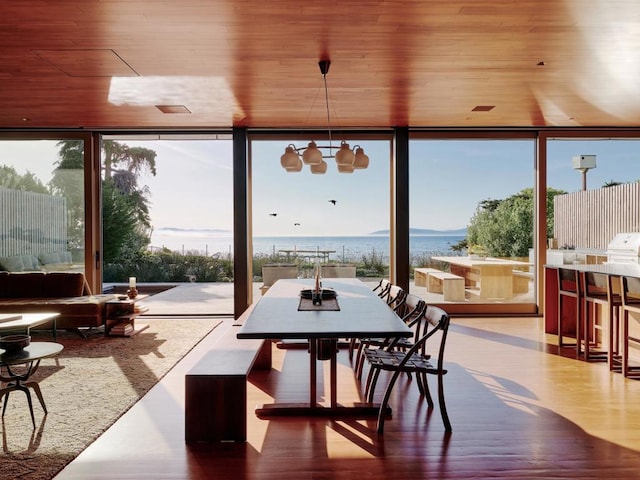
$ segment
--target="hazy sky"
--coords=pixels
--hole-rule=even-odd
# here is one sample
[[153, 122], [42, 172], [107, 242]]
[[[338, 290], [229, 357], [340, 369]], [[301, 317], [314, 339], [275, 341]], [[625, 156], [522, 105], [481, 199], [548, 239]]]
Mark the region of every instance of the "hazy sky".
[[[280, 158], [288, 142], [261, 141], [253, 143], [253, 214], [255, 235], [361, 235], [389, 227], [389, 145], [384, 141], [359, 142], [370, 158], [370, 168], [349, 174], [338, 174], [331, 159], [326, 175], [312, 175], [306, 166], [300, 173], [289, 173], [280, 167]], [[412, 227], [442, 230], [464, 228], [480, 200], [504, 198], [533, 185], [534, 141], [424, 141], [410, 142], [410, 215]], [[231, 230], [233, 225], [231, 141], [157, 141], [128, 141], [129, 145], [140, 145], [157, 151], [157, 176], [143, 175], [139, 181], [150, 188], [152, 222], [155, 228], [214, 229]], [[572, 156], [583, 154], [597, 155], [597, 168], [587, 173], [588, 188], [597, 188], [610, 181], [632, 181], [640, 179], [639, 142], [635, 141], [554, 141], [549, 144], [548, 186], [574, 192], [582, 188], [581, 174], [572, 168]], [[0, 163], [12, 165], [21, 173], [30, 170], [45, 182], [50, 179], [57, 153], [54, 141], [12, 142], [0, 142]]]

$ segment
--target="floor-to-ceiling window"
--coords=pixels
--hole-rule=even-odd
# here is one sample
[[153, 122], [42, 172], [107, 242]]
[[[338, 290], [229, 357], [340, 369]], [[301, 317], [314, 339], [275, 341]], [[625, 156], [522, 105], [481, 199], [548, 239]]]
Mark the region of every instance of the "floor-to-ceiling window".
[[554, 215], [553, 234], [550, 238], [547, 254], [547, 264], [576, 263], [600, 263], [607, 260], [606, 253], [608, 245], [618, 233], [640, 231], [640, 214], [637, 199], [640, 194], [640, 166], [637, 155], [640, 139], [627, 136], [600, 135], [595, 135], [591, 138], [568, 134], [564, 136], [552, 136], [547, 142], [547, 187], [554, 195]]
[[85, 215], [84, 140], [77, 138], [50, 137], [42, 138], [25, 136], [19, 139], [4, 139], [0, 141], [0, 270], [17, 271], [85, 271]]
[[[367, 168], [357, 168], [348, 174], [339, 172], [334, 158], [326, 158], [336, 153], [336, 149], [325, 149], [329, 142], [314, 138], [325, 158], [326, 172], [313, 174], [311, 165], [303, 165], [299, 171], [288, 171], [281, 165], [281, 157], [289, 144], [305, 148], [312, 137], [273, 140], [262, 137], [251, 141], [251, 202], [253, 273], [258, 288], [263, 284], [263, 266], [268, 270], [274, 264], [288, 264], [286, 275], [291, 275], [294, 267], [296, 276], [310, 276], [319, 263], [328, 276], [353, 276], [373, 282], [389, 276], [390, 258], [390, 139], [360, 138], [356, 140], [348, 139], [351, 149], [361, 147], [369, 159]], [[332, 145], [336, 147], [341, 143], [334, 139]]]
[[157, 284], [188, 284], [192, 296], [195, 290], [201, 290], [200, 310], [156, 312], [170, 314], [233, 314], [233, 177], [232, 144], [230, 136], [208, 135], [168, 135], [104, 136], [101, 143], [103, 282], [106, 287], [122, 285], [126, 286], [130, 277], [135, 277], [138, 285], [146, 285], [150, 288], [157, 288]]
[[484, 310], [500, 308], [506, 312], [510, 305], [535, 303], [535, 271], [533, 267], [534, 229], [534, 179], [535, 143], [532, 137], [521, 136], [501, 138], [467, 138], [460, 136], [453, 138], [419, 135], [412, 137], [409, 152], [410, 164], [410, 259], [412, 272], [416, 268], [433, 269], [432, 275], [428, 270], [410, 289], [433, 303], [447, 303], [450, 309], [457, 308], [451, 304], [467, 305], [466, 310], [472, 309], [477, 312], [480, 304], [489, 305]]

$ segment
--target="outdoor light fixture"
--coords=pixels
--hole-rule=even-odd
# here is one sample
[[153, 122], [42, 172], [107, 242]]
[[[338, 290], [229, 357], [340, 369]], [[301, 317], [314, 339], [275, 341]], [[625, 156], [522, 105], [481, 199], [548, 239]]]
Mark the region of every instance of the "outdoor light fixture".
[[327, 116], [329, 145], [318, 145], [312, 140], [304, 147], [296, 147], [293, 143], [287, 146], [284, 153], [281, 157], [281, 166], [289, 172], [300, 172], [304, 164], [309, 165], [312, 174], [324, 174], [327, 170], [327, 163], [324, 159], [334, 159], [339, 173], [351, 173], [357, 169], [366, 169], [369, 164], [369, 158], [365, 153], [363, 148], [356, 144], [352, 149], [343, 139], [338, 147], [332, 144], [329, 100], [326, 76], [330, 66], [330, 60], [320, 60], [319, 65], [323, 78]]
[[577, 155], [572, 158], [572, 164], [574, 169], [580, 171], [582, 174], [582, 189], [583, 191], [587, 190], [587, 172], [591, 169], [596, 168], [596, 155]]

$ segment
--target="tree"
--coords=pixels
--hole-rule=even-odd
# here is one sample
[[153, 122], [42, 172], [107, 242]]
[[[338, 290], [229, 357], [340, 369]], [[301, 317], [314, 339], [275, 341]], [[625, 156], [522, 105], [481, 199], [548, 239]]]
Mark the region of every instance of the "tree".
[[[533, 222], [534, 218], [533, 199], [533, 189], [529, 188], [502, 200], [487, 199], [480, 202], [470, 222], [467, 232], [467, 245], [481, 245], [490, 256], [501, 257], [527, 257], [529, 249], [533, 246]], [[553, 197], [567, 192], [548, 188], [546, 205], [547, 217], [547, 239], [553, 235]]]
[[67, 201], [67, 225], [68, 245], [71, 250], [82, 250], [84, 246], [84, 232], [85, 228], [84, 215], [84, 157], [82, 140], [64, 140], [57, 143], [60, 148], [59, 153], [60, 160], [57, 161], [49, 187], [54, 194], [65, 197]]
[[46, 194], [50, 194], [49, 190], [32, 172], [28, 171], [22, 175], [18, 173], [13, 167], [6, 165], [0, 165], [0, 187], [4, 187], [8, 189], [32, 192]]
[[[148, 170], [152, 175], [156, 174], [155, 151], [140, 147], [132, 147], [110, 140], [105, 140], [102, 145], [103, 151], [103, 205], [103, 261], [108, 262], [117, 262], [123, 255], [130, 258], [132, 251], [142, 251], [149, 245], [151, 222], [149, 212], [149, 191], [147, 187], [138, 185], [138, 177], [141, 172]], [[77, 171], [82, 172], [84, 163], [84, 147], [82, 141], [72, 140], [63, 140], [58, 143], [60, 157], [51, 184], [53, 189], [73, 198], [73, 207], [82, 211], [70, 211], [70, 216], [84, 220], [83, 209], [84, 202], [83, 177], [81, 172], [80, 180], [70, 172]], [[76, 233], [83, 239], [83, 223], [75, 225], [80, 231]]]

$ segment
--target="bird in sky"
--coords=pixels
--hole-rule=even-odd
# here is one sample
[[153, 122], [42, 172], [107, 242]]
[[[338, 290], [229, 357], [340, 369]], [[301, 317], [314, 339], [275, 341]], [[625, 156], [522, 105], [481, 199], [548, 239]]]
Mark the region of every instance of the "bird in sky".
[[271, 213], [268, 215], [275, 217], [279, 214], [276, 213]]
[[334, 205], [336, 205], [337, 201], [338, 200], [334, 200], [332, 199], [328, 201]]
[[294, 223], [294, 226], [300, 226], [300, 223]]

